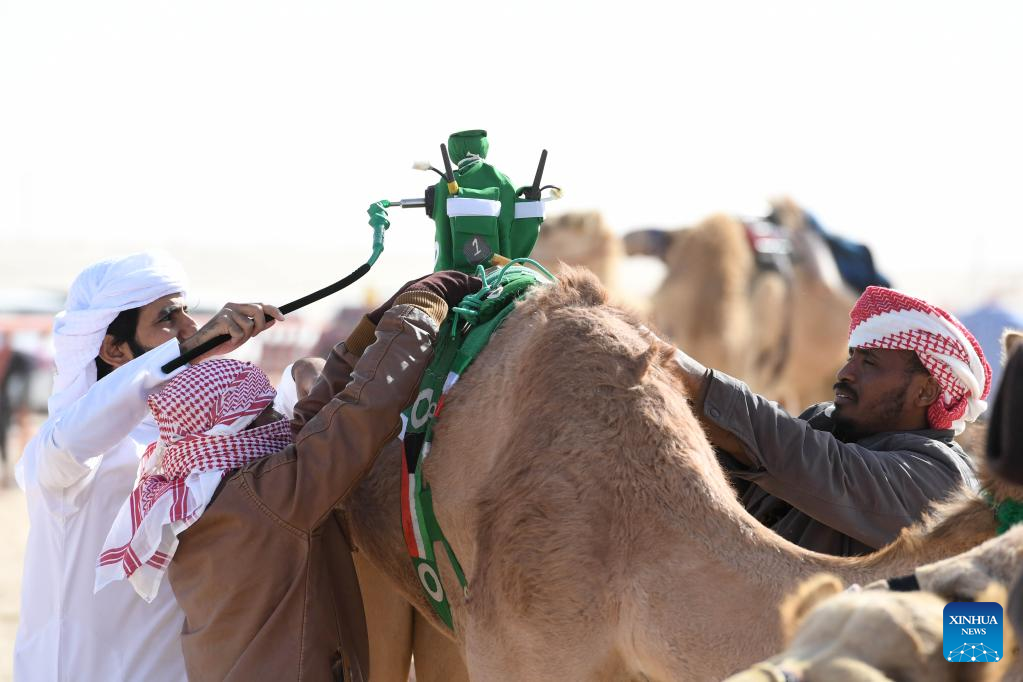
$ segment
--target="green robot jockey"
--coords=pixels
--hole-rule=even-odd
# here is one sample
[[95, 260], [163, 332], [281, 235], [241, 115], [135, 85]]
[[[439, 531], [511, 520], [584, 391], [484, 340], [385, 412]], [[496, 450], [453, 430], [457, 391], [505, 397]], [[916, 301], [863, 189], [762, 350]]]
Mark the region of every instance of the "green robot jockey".
[[489, 148], [486, 130], [468, 130], [452, 134], [441, 148], [445, 169], [444, 174], [427, 164], [417, 164], [418, 168], [434, 170], [443, 176], [436, 185], [427, 189], [425, 201], [427, 212], [435, 221], [435, 271], [452, 269], [473, 273], [478, 265], [488, 266], [495, 255], [510, 259], [528, 257], [537, 239], [539, 227], [544, 217], [544, 199], [541, 195], [544, 189], [553, 189], [553, 198], [560, 198], [560, 188], [540, 185], [547, 153], [543, 150], [533, 184], [516, 189], [507, 176], [485, 161]]

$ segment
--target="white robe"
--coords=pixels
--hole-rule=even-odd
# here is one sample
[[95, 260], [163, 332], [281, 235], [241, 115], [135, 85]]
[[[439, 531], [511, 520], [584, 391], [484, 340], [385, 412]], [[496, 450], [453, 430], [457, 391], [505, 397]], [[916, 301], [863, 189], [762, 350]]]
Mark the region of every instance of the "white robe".
[[144, 680], [150, 682], [186, 680], [179, 636], [185, 619], [168, 586], [150, 604], [141, 599], [124, 580], [93, 594], [96, 559], [120, 506], [132, 491], [142, 450], [157, 438], [157, 430], [147, 410], [146, 397], [177, 372], [165, 376], [160, 367], [180, 354], [177, 340], [170, 341], [119, 368], [89, 388], [88, 392], [47, 420], [29, 444], [19, 465], [19, 478], [25, 488], [30, 520], [23, 581], [20, 621], [15, 646], [14, 674], [17, 682]]

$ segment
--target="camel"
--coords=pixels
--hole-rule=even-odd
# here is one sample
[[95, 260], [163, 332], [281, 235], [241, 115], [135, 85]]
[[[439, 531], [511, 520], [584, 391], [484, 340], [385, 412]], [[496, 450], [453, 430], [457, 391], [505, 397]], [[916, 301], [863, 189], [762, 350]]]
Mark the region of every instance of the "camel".
[[451, 636], [472, 680], [717, 680], [780, 649], [783, 640], [777, 607], [800, 582], [819, 572], [832, 572], [847, 582], [865, 584], [877, 578], [906, 574], [917, 566], [963, 552], [995, 534], [993, 517], [965, 504], [971, 514], [950, 520], [941, 513], [904, 532], [895, 543], [868, 557], [843, 558], [820, 555], [794, 546], [760, 524], [741, 507], [688, 403], [669, 347], [658, 340], [631, 314], [607, 304], [606, 293], [591, 273], [567, 269], [557, 284], [539, 288], [524, 299], [448, 397], [424, 473], [432, 485], [437, 517], [469, 578], [468, 596], [450, 588], [458, 583], [446, 560], [439, 561], [456, 628], [448, 632], [430, 610], [404, 548], [399, 513], [400, 446], [387, 448], [347, 505], [347, 523], [362, 561], [380, 573], [439, 630]]
[[595, 274], [604, 286], [617, 297], [621, 297], [619, 286], [619, 268], [625, 254], [622, 240], [611, 229], [599, 211], [568, 212], [545, 220], [541, 225], [538, 238], [530, 257], [541, 263], [556, 275], [568, 267], [585, 267]]
[[[806, 582], [783, 606], [782, 615], [790, 642], [784, 651], [745, 671], [728, 678], [725, 682], [785, 682], [789, 680], [812, 682], [975, 682], [1003, 680], [1007, 670], [1014, 667], [1015, 643], [1011, 627], [1005, 624], [1004, 647], [999, 662], [962, 664], [947, 662], [943, 650], [943, 611], [947, 600], [929, 592], [891, 592], [878, 591], [842, 592], [842, 583], [835, 576], [821, 575]], [[980, 595], [982, 601], [1006, 602], [1005, 587], [998, 584]]]
[[789, 200], [780, 200], [774, 203], [773, 217], [781, 222], [792, 251], [791, 261], [782, 260], [779, 267], [771, 269], [758, 262], [745, 223], [728, 214], [713, 215], [693, 227], [674, 230], [642, 230], [625, 236], [626, 253], [660, 257], [667, 265], [667, 275], [650, 302], [649, 317], [656, 329], [703, 364], [744, 380], [755, 391], [776, 400], [790, 411], [800, 411], [811, 404], [830, 399], [835, 373], [845, 362], [850, 311], [857, 295], [842, 282], [833, 259], [822, 238], [802, 224], [802, 211]]

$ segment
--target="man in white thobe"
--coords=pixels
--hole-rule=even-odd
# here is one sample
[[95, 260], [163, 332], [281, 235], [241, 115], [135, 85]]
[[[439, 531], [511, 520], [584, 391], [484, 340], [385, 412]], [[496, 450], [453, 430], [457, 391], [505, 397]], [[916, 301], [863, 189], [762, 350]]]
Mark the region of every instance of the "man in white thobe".
[[233, 338], [207, 355], [229, 352], [268, 326], [264, 314], [283, 319], [275, 307], [256, 304], [228, 304], [200, 331], [184, 306], [185, 278], [180, 265], [162, 253], [143, 253], [96, 263], [82, 272], [71, 285], [65, 310], [57, 315], [54, 328], [56, 374], [47, 420], [28, 445], [17, 468], [18, 482], [26, 492], [30, 521], [22, 589], [20, 621], [15, 646], [14, 674], [18, 682], [146, 680], [152, 682], [185, 680], [180, 638], [183, 616], [170, 590], [161, 591], [151, 604], [139, 599], [125, 582], [94, 595], [95, 558], [125, 496], [132, 491], [142, 450], [159, 435], [145, 404], [149, 394], [178, 372], [163, 374], [161, 366], [210, 337], [227, 332]]

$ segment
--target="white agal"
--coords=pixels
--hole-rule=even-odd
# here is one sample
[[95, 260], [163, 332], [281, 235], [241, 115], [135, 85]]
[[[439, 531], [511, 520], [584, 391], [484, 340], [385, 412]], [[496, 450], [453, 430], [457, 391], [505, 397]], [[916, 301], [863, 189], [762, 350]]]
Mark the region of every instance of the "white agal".
[[179, 640], [184, 618], [169, 588], [162, 589], [152, 604], [140, 599], [125, 580], [94, 593], [96, 559], [120, 506], [132, 490], [140, 457], [146, 446], [157, 439], [157, 428], [148, 416], [146, 397], [173, 375], [165, 375], [159, 367], [178, 356], [178, 341], [172, 340], [121, 367], [89, 388], [87, 393], [47, 420], [27, 447], [17, 471], [28, 501], [30, 528], [25, 560], [20, 621], [15, 647], [14, 671], [17, 682], [92, 680], [184, 681], [186, 677]]

